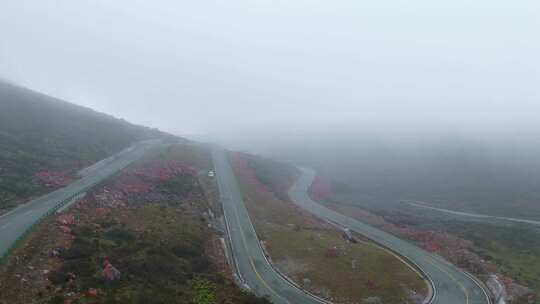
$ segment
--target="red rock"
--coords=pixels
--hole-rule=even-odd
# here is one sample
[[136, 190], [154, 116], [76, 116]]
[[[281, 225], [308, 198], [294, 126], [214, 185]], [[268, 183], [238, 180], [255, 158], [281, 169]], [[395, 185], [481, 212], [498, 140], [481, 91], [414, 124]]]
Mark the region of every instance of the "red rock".
[[75, 219], [74, 215], [70, 214], [62, 214], [57, 217], [57, 220], [60, 224], [65, 225], [74, 225], [75, 223]]
[[98, 293], [97, 289], [92, 288], [90, 289], [86, 292], [86, 295], [89, 297], [97, 297]]
[[68, 175], [63, 172], [47, 171], [39, 171], [34, 174], [34, 178], [38, 180], [40, 182], [47, 187], [56, 188], [64, 186], [68, 184], [71, 180], [68, 176]]
[[329, 248], [325, 254], [326, 257], [329, 258], [334, 258], [338, 256], [338, 249], [335, 247], [331, 248]]
[[61, 229], [63, 233], [70, 234], [72, 232], [71, 228], [70, 228], [67, 226], [60, 226], [60, 230]]
[[107, 281], [113, 281], [119, 279], [121, 275], [121, 272], [117, 269], [111, 264], [110, 264], [108, 260], [106, 260], [104, 264], [105, 264], [105, 266], [102, 272], [102, 274], [103, 278]]
[[428, 241], [425, 243], [425, 247], [428, 251], [435, 252], [441, 249], [441, 246], [437, 243], [434, 241]]
[[371, 289], [375, 289], [378, 288], [378, 284], [377, 284], [373, 281], [368, 279], [367, 283], [366, 284], [367, 288]]
[[330, 182], [318, 176], [317, 176], [312, 184], [309, 189], [309, 191], [314, 197], [318, 199], [322, 199], [327, 198], [331, 196], [333, 192], [332, 189]]
[[107, 211], [105, 210], [107, 209], [103, 208], [99, 207], [101, 208], [96, 208], [95, 212], [96, 214], [96, 216], [101, 217], [105, 215]]

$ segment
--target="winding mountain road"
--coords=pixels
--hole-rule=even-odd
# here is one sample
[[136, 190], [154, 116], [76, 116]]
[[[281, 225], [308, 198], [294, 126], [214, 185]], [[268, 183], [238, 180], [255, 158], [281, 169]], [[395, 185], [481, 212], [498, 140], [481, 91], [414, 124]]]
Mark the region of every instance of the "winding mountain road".
[[43, 218], [74, 199], [79, 195], [123, 169], [133, 162], [139, 159], [150, 149], [160, 144], [160, 141], [151, 140], [140, 142], [107, 159], [107, 165], [96, 167], [92, 166], [92, 170], [88, 170], [82, 178], [75, 181], [67, 186], [54, 191], [33, 200], [16, 208], [0, 217], [0, 258], [5, 257], [18, 240], [22, 238], [29, 229]]
[[311, 199], [308, 194], [308, 190], [315, 177], [314, 171], [306, 168], [300, 168], [302, 174], [289, 191], [289, 196], [294, 203], [315, 215], [323, 219], [333, 222], [365, 236], [379, 244], [405, 257], [417, 265], [426, 275], [433, 284], [434, 290], [434, 295], [430, 303], [437, 304], [490, 304], [491, 302], [484, 289], [476, 279], [439, 257], [381, 230], [327, 208]]
[[228, 236], [233, 260], [239, 280], [258, 296], [266, 296], [275, 304], [320, 304], [324, 302], [298, 289], [276, 272], [266, 259], [244, 203], [236, 178], [224, 151], [220, 149], [214, 149], [212, 153], [216, 177], [222, 202]]
[[[214, 149], [212, 154], [229, 240], [230, 251], [237, 276], [242, 283], [259, 296], [267, 296], [274, 304], [319, 304], [325, 301], [303, 291], [298, 288], [278, 273], [270, 264], [264, 254], [246, 208], [235, 176], [224, 151], [220, 149]], [[289, 191], [290, 198], [298, 205], [319, 217], [336, 223], [368, 237], [381, 245], [394, 251], [413, 262], [427, 275], [428, 279], [433, 283], [434, 293], [430, 303], [435, 304], [491, 304], [490, 300], [482, 287], [473, 277], [442, 259], [392, 235], [331, 210], [310, 199], [307, 192], [314, 179], [315, 175], [311, 169], [302, 169], [302, 175]]]

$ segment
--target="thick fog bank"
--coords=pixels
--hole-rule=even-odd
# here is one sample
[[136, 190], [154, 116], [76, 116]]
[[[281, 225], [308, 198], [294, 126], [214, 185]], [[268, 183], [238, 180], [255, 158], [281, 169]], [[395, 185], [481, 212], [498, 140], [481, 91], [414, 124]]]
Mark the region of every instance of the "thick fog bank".
[[400, 199], [441, 200], [472, 206], [489, 206], [494, 208], [499, 205], [528, 207], [540, 206], [540, 137], [537, 129], [521, 128], [501, 128], [493, 132], [480, 132], [455, 129], [418, 128], [385, 130], [377, 129], [348, 130], [340, 129], [321, 129], [316, 132], [284, 131], [275, 130], [241, 131], [220, 137], [222, 142], [229, 147], [259, 154], [291, 163], [313, 167], [322, 175], [332, 180], [339, 190], [373, 198], [396, 200]]

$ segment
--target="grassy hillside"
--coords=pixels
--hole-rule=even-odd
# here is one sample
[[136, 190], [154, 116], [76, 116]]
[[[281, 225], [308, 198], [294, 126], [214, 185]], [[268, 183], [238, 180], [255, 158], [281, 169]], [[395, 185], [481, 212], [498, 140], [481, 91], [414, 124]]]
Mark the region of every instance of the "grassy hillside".
[[33, 196], [41, 194], [50, 190], [43, 182], [36, 178], [36, 173], [46, 171], [62, 182], [69, 181], [77, 170], [119, 151], [132, 143], [143, 139], [166, 135], [156, 130], [134, 125], [122, 120], [75, 105], [23, 88], [0, 82], [0, 212], [28, 199]]
[[50, 216], [32, 231], [0, 268], [0, 304], [110, 304], [114, 303], [155, 304], [270, 304], [267, 300], [242, 291], [233, 283], [232, 272], [227, 263], [222, 241], [216, 231], [208, 227], [208, 219], [203, 216], [210, 206], [209, 196], [201, 186], [197, 172], [208, 170], [211, 165], [209, 152], [185, 144], [176, 146], [149, 154], [119, 174], [93, 189], [83, 198], [63, 213]]

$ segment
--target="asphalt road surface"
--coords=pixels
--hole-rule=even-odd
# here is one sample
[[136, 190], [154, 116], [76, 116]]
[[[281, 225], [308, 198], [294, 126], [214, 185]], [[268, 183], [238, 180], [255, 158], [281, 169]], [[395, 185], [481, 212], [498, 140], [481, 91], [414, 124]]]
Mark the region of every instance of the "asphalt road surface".
[[259, 296], [267, 296], [274, 304], [312, 304], [321, 302], [292, 285], [275, 271], [267, 261], [260, 246], [259, 240], [253, 227], [247, 210], [243, 201], [236, 178], [224, 151], [215, 148], [212, 153], [216, 176], [220, 192], [220, 198], [222, 202], [233, 257], [232, 257], [240, 281], [247, 285], [252, 292]]
[[141, 142], [117, 154], [111, 158], [107, 165], [90, 171], [82, 178], [77, 180], [65, 187], [54, 191], [20, 206], [0, 217], [0, 258], [9, 253], [9, 249], [35, 224], [62, 205], [79, 194], [86, 191], [127, 166], [144, 155], [146, 151], [160, 144], [160, 141], [151, 140], [149, 141]]
[[475, 218], [484, 220], [506, 221], [527, 224], [533, 225], [540, 226], [540, 221], [536, 220], [531, 220], [516, 218], [497, 216], [487, 215], [468, 212], [450, 210], [448, 209], [434, 207], [422, 202], [422, 203], [411, 201], [404, 201], [404, 203], [414, 207], [427, 209], [448, 214], [453, 215], [460, 217], [464, 217]]
[[299, 206], [307, 210], [317, 216], [348, 228], [352, 231], [359, 233], [388, 248], [398, 253], [407, 258], [418, 266], [428, 277], [433, 282], [434, 288], [434, 297], [431, 303], [438, 304], [486, 304], [491, 303], [484, 290], [472, 277], [441, 258], [390, 234], [334, 211], [327, 208], [311, 199], [307, 193], [308, 188], [313, 182], [315, 175], [314, 171], [306, 168], [301, 168], [302, 174], [298, 181], [292, 186], [289, 192], [289, 197]]

